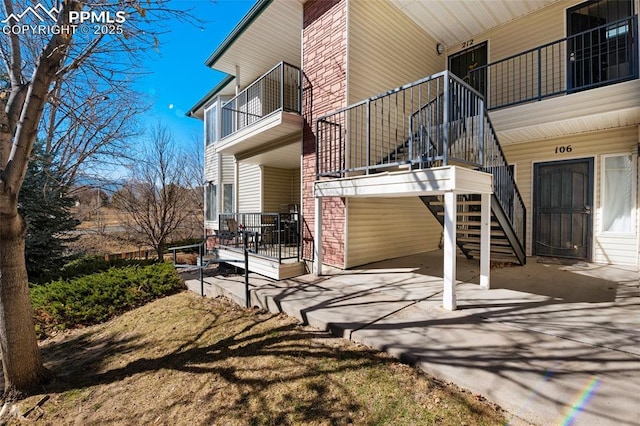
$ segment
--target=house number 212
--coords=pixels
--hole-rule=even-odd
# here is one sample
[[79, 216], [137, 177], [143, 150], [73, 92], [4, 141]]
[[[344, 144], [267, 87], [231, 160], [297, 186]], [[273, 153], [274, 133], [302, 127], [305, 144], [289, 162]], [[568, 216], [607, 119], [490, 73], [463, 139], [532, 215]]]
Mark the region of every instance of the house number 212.
[[568, 145], [564, 146], [556, 146], [555, 148], [555, 152], [556, 154], [561, 153], [568, 153], [572, 152], [572, 147], [571, 145]]

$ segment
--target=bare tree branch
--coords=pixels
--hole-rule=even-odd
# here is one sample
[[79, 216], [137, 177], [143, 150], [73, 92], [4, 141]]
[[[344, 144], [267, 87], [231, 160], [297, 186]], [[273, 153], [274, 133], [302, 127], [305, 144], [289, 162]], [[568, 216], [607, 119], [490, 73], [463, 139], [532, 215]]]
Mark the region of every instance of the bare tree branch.
[[[147, 106], [130, 86], [142, 73], [136, 70], [144, 57], [157, 46], [158, 36], [164, 32], [169, 19], [190, 19], [186, 11], [174, 11], [167, 7], [168, 0], [129, 0], [81, 2], [77, 0], [64, 0], [61, 5], [55, 25], [58, 29], [45, 38], [39, 33], [0, 31], [0, 55], [4, 64], [0, 79], [0, 345], [6, 392], [32, 390], [46, 375], [40, 357], [31, 314], [24, 250], [25, 234], [25, 221], [18, 211], [18, 194], [23, 183], [32, 147], [38, 137], [46, 139], [45, 145], [68, 182], [79, 174], [99, 165], [99, 161], [117, 161], [128, 138], [137, 134], [134, 117]], [[106, 35], [74, 30], [83, 23], [74, 22], [75, 27], [70, 26], [70, 11], [79, 11], [83, 7], [108, 13], [124, 12], [126, 18], [117, 32]], [[22, 25], [40, 17], [24, 13], [35, 5], [29, 0], [0, 0], [8, 16], [17, 11]], [[186, 191], [176, 188], [147, 197], [147, 210], [161, 212], [157, 205], [166, 205], [166, 198], [178, 198]], [[162, 243], [172, 228], [166, 224], [180, 217], [178, 209], [164, 214], [161, 219], [162, 229], [153, 228], [151, 234]]]
[[143, 235], [147, 243], [155, 247], [160, 258], [166, 244], [177, 230], [185, 225], [186, 221], [198, 207], [199, 192], [188, 174], [188, 170], [192, 168], [188, 164], [190, 155], [177, 148], [171, 132], [161, 124], [151, 130], [146, 148], [136, 162], [131, 178], [127, 184], [113, 196], [113, 204], [131, 219], [130, 231]]
[[[6, 167], [0, 176], [6, 190], [13, 193], [16, 197], [25, 174], [32, 146], [36, 136], [39, 122], [50, 85], [65, 55], [72, 35], [61, 31], [52, 37], [42, 53], [33, 73], [21, 110], [20, 118], [15, 128], [14, 142], [11, 149]], [[80, 9], [80, 3], [71, 0], [64, 3], [58, 18], [57, 24], [62, 28], [68, 28], [69, 22], [69, 11]], [[14, 107], [15, 99], [10, 98], [8, 108], [10, 113]], [[11, 113], [9, 123], [11, 127]]]

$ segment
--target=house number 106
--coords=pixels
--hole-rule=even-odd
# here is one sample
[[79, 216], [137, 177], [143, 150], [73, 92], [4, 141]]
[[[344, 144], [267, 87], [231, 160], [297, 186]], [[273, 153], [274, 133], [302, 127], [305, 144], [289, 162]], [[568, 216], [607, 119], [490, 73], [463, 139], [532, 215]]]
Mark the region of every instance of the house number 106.
[[556, 154], [561, 153], [567, 153], [572, 152], [572, 147], [571, 145], [568, 145], [564, 146], [556, 146], [555, 148], [555, 152]]

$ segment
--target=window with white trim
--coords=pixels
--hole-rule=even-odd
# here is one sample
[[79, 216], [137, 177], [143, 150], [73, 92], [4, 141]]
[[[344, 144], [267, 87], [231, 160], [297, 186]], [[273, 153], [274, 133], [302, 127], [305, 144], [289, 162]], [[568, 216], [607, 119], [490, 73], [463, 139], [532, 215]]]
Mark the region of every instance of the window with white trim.
[[217, 204], [217, 188], [215, 184], [210, 182], [206, 187], [205, 196], [205, 217], [207, 221], [215, 221], [218, 219]]
[[218, 138], [217, 131], [217, 105], [214, 105], [205, 110], [205, 139], [206, 147], [216, 142]]
[[602, 166], [602, 186], [601, 191], [602, 195], [601, 199], [602, 203], [602, 232], [608, 232], [620, 234], [629, 234], [634, 232], [634, 207], [635, 203], [634, 188], [633, 158], [631, 154], [625, 154], [623, 155], [612, 155], [603, 157]]
[[233, 213], [233, 184], [223, 184], [223, 213]]

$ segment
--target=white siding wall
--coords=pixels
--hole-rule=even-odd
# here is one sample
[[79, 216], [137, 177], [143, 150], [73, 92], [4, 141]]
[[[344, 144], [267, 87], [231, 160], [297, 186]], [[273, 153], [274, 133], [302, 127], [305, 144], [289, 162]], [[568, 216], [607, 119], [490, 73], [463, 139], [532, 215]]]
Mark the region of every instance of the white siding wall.
[[409, 83], [443, 70], [446, 64], [445, 55], [438, 56], [435, 49], [437, 42], [423, 31], [411, 20], [390, 3], [382, 1], [353, 0], [349, 2], [348, 18], [348, 105], [397, 87]]
[[215, 151], [215, 145], [211, 145], [205, 148], [205, 180], [210, 181], [217, 182], [218, 176], [218, 156]]
[[263, 167], [263, 212], [288, 212], [280, 207], [289, 204], [299, 204], [300, 200], [300, 169], [285, 169], [269, 167]]
[[231, 155], [221, 155], [222, 161], [222, 183], [233, 183], [235, 178], [235, 158]]
[[349, 198], [348, 203], [348, 239], [346, 259], [346, 268], [353, 267], [376, 261], [400, 257], [437, 249], [442, 232], [442, 228], [433, 215], [417, 196], [409, 198]]
[[[566, 137], [508, 145], [503, 147], [508, 160], [510, 164], [516, 164], [516, 178], [518, 187], [523, 197], [527, 210], [527, 253], [532, 254], [533, 216], [533, 162], [556, 161], [590, 157], [595, 159], [594, 164], [594, 218], [593, 261], [600, 263], [609, 263], [631, 265], [636, 265], [638, 261], [638, 226], [637, 219], [635, 226], [636, 230], [635, 235], [625, 237], [617, 236], [613, 238], [600, 232], [603, 206], [601, 204], [601, 154], [626, 153], [635, 152], [639, 139], [638, 130], [636, 126], [629, 127]], [[555, 147], [571, 145], [571, 153], [555, 154]]]
[[[485, 41], [489, 40], [489, 62], [496, 61], [524, 51], [565, 37], [566, 19], [566, 9], [583, 2], [583, 0], [563, 0], [542, 9], [473, 37], [473, 45], [477, 45]], [[448, 46], [447, 55], [452, 54], [464, 49], [462, 45]]]
[[237, 211], [243, 213], [254, 213], [262, 211], [262, 174], [261, 167], [257, 165], [244, 163], [239, 163], [238, 190]]

